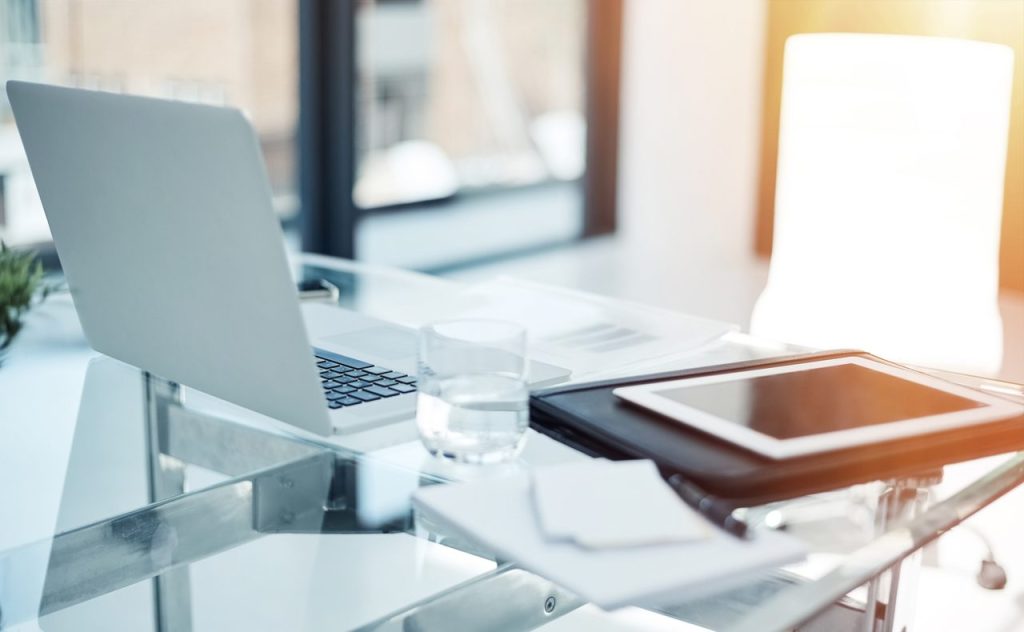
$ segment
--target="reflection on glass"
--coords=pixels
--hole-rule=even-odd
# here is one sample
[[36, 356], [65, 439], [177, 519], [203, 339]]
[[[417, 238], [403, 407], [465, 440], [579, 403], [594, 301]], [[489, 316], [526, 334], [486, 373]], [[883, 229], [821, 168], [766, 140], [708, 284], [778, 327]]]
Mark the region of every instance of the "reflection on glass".
[[363, 0], [357, 15], [357, 41], [359, 157], [355, 201], [365, 208], [448, 198], [462, 190], [525, 185], [555, 180], [573, 181], [583, 174], [585, 135], [583, 70], [586, 4], [583, 0], [433, 0], [413, 1]]
[[[241, 2], [210, 2], [206, 0], [132, 0], [0, 0], [0, 81], [20, 79], [149, 96], [240, 107], [250, 117], [259, 135], [275, 196], [275, 205], [284, 217], [297, 212], [294, 184], [294, 141], [297, 116], [297, 0], [256, 0]], [[0, 237], [14, 244], [48, 241], [49, 235], [6, 97], [0, 98]]]

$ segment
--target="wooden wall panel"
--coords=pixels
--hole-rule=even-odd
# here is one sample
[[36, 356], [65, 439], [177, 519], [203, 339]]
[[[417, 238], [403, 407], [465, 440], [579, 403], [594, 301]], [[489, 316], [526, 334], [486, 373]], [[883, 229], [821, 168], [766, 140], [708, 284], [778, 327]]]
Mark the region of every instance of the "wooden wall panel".
[[768, 256], [771, 250], [783, 54], [785, 39], [792, 34], [814, 32], [864, 32], [945, 36], [994, 42], [1012, 46], [1015, 52], [1014, 83], [1006, 178], [1000, 259], [1001, 286], [1024, 291], [1024, 0], [903, 0], [899, 1], [831, 0], [768, 0], [768, 8], [759, 200], [754, 247], [759, 254]]

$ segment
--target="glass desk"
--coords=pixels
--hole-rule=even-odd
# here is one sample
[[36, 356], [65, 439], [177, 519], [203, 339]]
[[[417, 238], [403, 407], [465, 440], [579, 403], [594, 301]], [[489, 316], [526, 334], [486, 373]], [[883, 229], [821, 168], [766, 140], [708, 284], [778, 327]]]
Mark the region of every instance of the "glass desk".
[[[412, 420], [352, 435], [323, 439], [296, 436], [277, 423], [91, 352], [83, 339], [68, 295], [56, 295], [34, 313], [0, 369], [0, 630], [49, 630], [470, 630], [589, 629], [599, 622], [605, 629], [690, 629], [676, 619], [715, 630], [900, 630], [912, 623], [916, 561], [923, 546], [1024, 480], [1024, 455], [1010, 453], [944, 469], [973, 468], [953, 486], [940, 470], [912, 479], [880, 481], [741, 511], [759, 529], [784, 528], [806, 541], [811, 552], [808, 562], [752, 577], [739, 588], [695, 601], [680, 593], [678, 601], [656, 611], [629, 608], [604, 614], [559, 586], [497, 558], [477, 545], [417, 518], [408, 503], [415, 488], [588, 457], [532, 431], [519, 462], [500, 467], [476, 468], [432, 460], [419, 445]], [[434, 277], [308, 255], [295, 261], [298, 276], [326, 278], [340, 288], [340, 305], [382, 318], [415, 325], [421, 308], [455, 297], [461, 286]], [[665, 369], [792, 354], [802, 350], [731, 333], [718, 344], [659, 364]], [[1010, 396], [1021, 394], [1014, 384], [988, 384]]]

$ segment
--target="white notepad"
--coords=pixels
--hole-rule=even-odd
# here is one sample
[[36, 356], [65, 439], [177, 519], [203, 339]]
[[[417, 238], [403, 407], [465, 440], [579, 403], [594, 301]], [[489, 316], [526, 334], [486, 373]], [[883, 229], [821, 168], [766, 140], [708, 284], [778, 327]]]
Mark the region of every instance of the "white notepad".
[[529, 476], [524, 474], [512, 477], [425, 487], [417, 491], [414, 497], [417, 509], [433, 522], [448, 526], [461, 535], [477, 542], [498, 556], [557, 583], [602, 608], [612, 609], [628, 605], [665, 606], [708, 595], [752, 580], [754, 573], [804, 559], [805, 547], [799, 540], [781, 533], [760, 531], [752, 540], [740, 540], [716, 528], [709, 538], [692, 542], [591, 550], [571, 542], [548, 540], [540, 527], [534, 507]]

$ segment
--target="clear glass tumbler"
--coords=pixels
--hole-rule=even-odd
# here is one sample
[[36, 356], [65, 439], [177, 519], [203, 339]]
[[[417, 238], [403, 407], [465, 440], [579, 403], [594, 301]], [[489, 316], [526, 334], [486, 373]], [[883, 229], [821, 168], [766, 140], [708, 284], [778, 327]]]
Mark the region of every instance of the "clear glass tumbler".
[[528, 424], [528, 406], [526, 330], [517, 324], [496, 320], [475, 319], [440, 322], [421, 328], [418, 342], [418, 393], [417, 424], [423, 444], [432, 454], [467, 463], [498, 463], [514, 459], [521, 449]]

